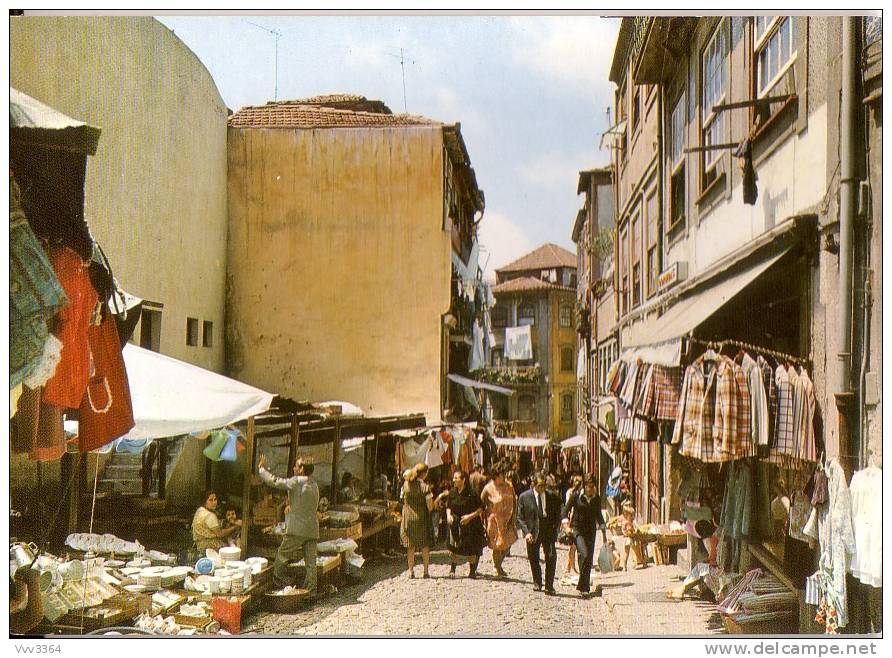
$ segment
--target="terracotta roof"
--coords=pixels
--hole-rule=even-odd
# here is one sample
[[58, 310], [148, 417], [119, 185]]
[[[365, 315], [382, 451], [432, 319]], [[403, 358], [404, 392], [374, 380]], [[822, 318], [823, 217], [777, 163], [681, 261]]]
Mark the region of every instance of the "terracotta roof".
[[528, 270], [535, 270], [556, 267], [577, 267], [577, 255], [553, 243], [546, 243], [535, 250], [501, 268], [497, 268], [496, 273]]
[[229, 117], [229, 126], [236, 128], [327, 128], [350, 127], [383, 127], [429, 125], [444, 125], [439, 122], [420, 116], [401, 114], [388, 114], [377, 112], [364, 112], [339, 109], [309, 104], [300, 104], [292, 102], [278, 102], [260, 106], [245, 106]]
[[386, 114], [392, 114], [392, 110], [381, 100], [371, 100], [363, 96], [355, 94], [330, 94], [328, 95], [319, 95], [303, 99], [280, 101], [269, 101], [267, 105], [279, 104], [294, 105], [310, 105], [355, 111], [368, 112]]
[[503, 293], [520, 292], [548, 290], [557, 290], [575, 292], [575, 288], [570, 287], [548, 282], [534, 277], [520, 277], [495, 285], [492, 289], [495, 294]]

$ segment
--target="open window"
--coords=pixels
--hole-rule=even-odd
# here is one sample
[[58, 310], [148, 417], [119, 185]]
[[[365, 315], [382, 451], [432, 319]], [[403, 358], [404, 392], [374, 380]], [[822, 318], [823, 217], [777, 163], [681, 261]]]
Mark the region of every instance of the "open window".
[[768, 95], [776, 84], [793, 63], [796, 57], [796, 18], [788, 16], [756, 16], [754, 22], [754, 60], [756, 64], [756, 93], [760, 98]]

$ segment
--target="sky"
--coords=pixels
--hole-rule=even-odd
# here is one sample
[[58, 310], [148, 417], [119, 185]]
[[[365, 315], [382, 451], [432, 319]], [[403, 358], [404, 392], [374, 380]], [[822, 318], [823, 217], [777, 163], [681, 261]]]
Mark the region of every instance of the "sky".
[[[607, 79], [620, 20], [585, 16], [240, 16], [158, 17], [198, 56], [210, 72], [229, 109], [272, 101], [278, 83], [278, 99], [293, 99], [328, 93], [354, 93], [383, 101], [395, 112], [417, 114], [448, 123], [459, 122], [479, 184], [486, 194], [486, 210], [480, 227], [481, 259], [488, 274], [548, 241], [574, 251], [570, 229], [583, 200], [576, 193], [578, 171], [609, 163], [609, 152], [598, 148], [601, 134], [608, 128], [607, 108], [612, 105], [613, 85]], [[263, 28], [278, 31], [278, 77], [276, 73], [276, 37]], [[404, 67], [399, 63], [400, 48], [404, 54]], [[402, 67], [405, 71], [405, 99], [403, 91]]]

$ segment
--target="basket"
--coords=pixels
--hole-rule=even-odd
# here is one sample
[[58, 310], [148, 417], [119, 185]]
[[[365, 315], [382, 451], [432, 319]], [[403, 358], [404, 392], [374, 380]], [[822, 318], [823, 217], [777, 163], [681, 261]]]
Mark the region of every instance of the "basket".
[[362, 522], [357, 522], [347, 527], [327, 528], [320, 528], [320, 534], [319, 541], [323, 541], [342, 538], [358, 540], [362, 537]]
[[304, 590], [295, 590], [293, 594], [278, 595], [270, 593], [263, 594], [263, 607], [266, 611], [286, 614], [298, 611], [305, 601], [309, 596], [309, 590]]
[[687, 541], [687, 537], [686, 533], [675, 533], [671, 534], [664, 534], [659, 536], [658, 542], [663, 546], [673, 546], [684, 545]]
[[722, 613], [721, 615], [723, 624], [728, 634], [737, 635], [777, 635], [794, 633], [798, 632], [798, 614], [791, 611], [784, 617], [777, 619], [759, 621], [743, 622], [738, 622], [733, 616]]

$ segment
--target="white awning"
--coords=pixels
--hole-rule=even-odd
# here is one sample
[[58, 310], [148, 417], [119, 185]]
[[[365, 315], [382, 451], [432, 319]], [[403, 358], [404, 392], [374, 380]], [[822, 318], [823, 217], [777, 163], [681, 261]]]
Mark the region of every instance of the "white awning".
[[452, 381], [467, 387], [482, 389], [506, 395], [513, 395], [514, 391], [510, 389], [487, 383], [471, 379], [455, 374], [448, 374], [447, 378]]
[[770, 258], [761, 261], [694, 294], [680, 300], [660, 317], [630, 327], [629, 335], [623, 342], [624, 358], [638, 358], [646, 362], [669, 366], [680, 366], [681, 348], [681, 339], [689, 334], [776, 263], [788, 252], [788, 248]]
[[549, 443], [549, 440], [545, 438], [531, 437], [493, 437], [494, 441], [497, 446], [519, 447], [529, 447], [538, 448], [543, 447]]
[[562, 440], [560, 444], [563, 449], [582, 447], [586, 445], [586, 438], [580, 435], [575, 435], [575, 436]]
[[135, 424], [125, 437], [130, 439], [143, 438], [160, 438], [216, 429], [268, 410], [274, 395], [238, 381], [132, 344], [128, 344], [122, 349], [130, 388]]

